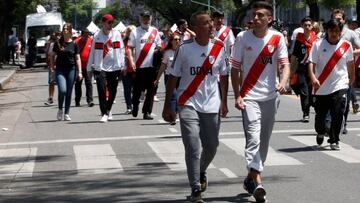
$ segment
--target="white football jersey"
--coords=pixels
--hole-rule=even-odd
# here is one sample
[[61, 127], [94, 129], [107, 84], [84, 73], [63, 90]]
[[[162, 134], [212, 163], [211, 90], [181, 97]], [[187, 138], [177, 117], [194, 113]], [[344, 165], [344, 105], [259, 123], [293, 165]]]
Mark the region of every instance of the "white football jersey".
[[[144, 45], [149, 41], [149, 35], [152, 33], [153, 29], [157, 29], [155, 27], [151, 27], [147, 30], [145, 30], [140, 26], [131, 32], [131, 33], [129, 37], [128, 46], [131, 47], [135, 48], [135, 64], [138, 59], [142, 49], [143, 49]], [[153, 63], [152, 65], [153, 59], [154, 51], [156, 47], [161, 47], [161, 39], [158, 31], [155, 37], [154, 35], [154, 40], [152, 41], [152, 45], [144, 60], [140, 66], [140, 68], [151, 67], [153, 67]]]
[[[270, 57], [265, 57], [261, 58], [260, 63], [266, 64], [264, 69], [260, 76], [256, 82], [253, 87], [247, 94], [244, 99], [253, 100], [264, 101], [272, 99], [277, 96], [276, 87], [278, 82], [277, 77], [277, 68], [278, 64], [289, 64], [287, 48], [284, 37], [281, 33], [273, 30], [269, 30], [266, 36], [262, 38], [258, 38], [253, 34], [253, 30], [249, 30], [239, 33], [237, 37], [233, 48], [233, 52], [230, 60], [233, 68], [241, 68], [242, 72], [243, 80], [247, 77], [253, 65], [263, 49], [263, 48], [268, 49], [270, 53], [274, 54]], [[268, 42], [274, 34], [280, 36], [280, 40], [276, 50], [275, 51], [274, 46], [266, 46]]]
[[175, 51], [171, 49], [169, 49], [165, 51], [163, 56], [162, 63], [166, 64], [165, 74], [168, 75], [169, 73], [169, 69], [170, 69], [173, 62], [174, 58]]
[[[224, 35], [225, 39], [223, 40], [227, 56], [230, 57], [231, 51], [232, 46], [234, 45], [235, 39], [234, 35], [231, 29], [230, 29], [229, 33], [225, 36]], [[214, 36], [218, 38], [221, 36], [219, 35], [225, 34], [224, 31], [227, 27], [228, 26], [222, 26], [219, 31], [216, 31], [215, 29]]]
[[336, 45], [332, 45], [325, 39], [319, 39], [313, 46], [309, 57], [309, 61], [315, 64], [315, 75], [318, 79], [325, 66], [328, 62], [337, 49], [344, 43], [349, 43], [350, 47], [346, 51], [339, 50], [343, 55], [337, 63], [335, 67], [328, 76], [320, 87], [315, 94], [318, 95], [327, 95], [339, 90], [348, 88], [349, 84], [348, 71], [347, 66], [347, 62], [354, 61], [353, 54], [353, 50], [351, 44], [347, 41], [341, 39]]
[[[169, 70], [170, 74], [177, 77], [181, 77], [178, 90], [179, 99], [184, 91], [189, 88], [190, 85], [196, 75], [201, 74], [201, 68], [205, 60], [206, 59], [215, 43], [220, 43], [222, 47], [223, 43], [218, 40], [213, 39], [209, 41], [208, 45], [204, 46], [200, 45], [193, 39], [185, 41], [178, 47], [173, 64]], [[194, 95], [189, 98], [184, 105], [193, 107], [197, 111], [205, 113], [218, 113], [220, 108], [221, 101], [219, 87], [217, 77], [218, 74], [223, 75], [228, 75], [229, 73], [228, 63], [226, 58], [225, 49], [222, 48], [218, 56], [209, 56], [209, 62], [213, 64], [212, 69], [208, 71], [206, 76], [197, 89]]]

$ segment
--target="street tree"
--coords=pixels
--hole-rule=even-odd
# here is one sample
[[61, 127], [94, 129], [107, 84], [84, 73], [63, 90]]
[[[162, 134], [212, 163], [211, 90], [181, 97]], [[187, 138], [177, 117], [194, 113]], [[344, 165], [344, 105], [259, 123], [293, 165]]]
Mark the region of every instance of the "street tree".
[[71, 22], [72, 23], [74, 28], [76, 29], [80, 29], [84, 28], [91, 22], [92, 18], [92, 10], [95, 6], [95, 5], [92, 0], [62, 0], [64, 1], [59, 1], [59, 12], [61, 12], [65, 21], [67, 22]]

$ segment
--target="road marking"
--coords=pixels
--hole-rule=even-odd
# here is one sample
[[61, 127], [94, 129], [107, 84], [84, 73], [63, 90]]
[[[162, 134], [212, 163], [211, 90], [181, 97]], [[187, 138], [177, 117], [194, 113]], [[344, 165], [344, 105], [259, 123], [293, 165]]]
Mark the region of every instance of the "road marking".
[[37, 152], [37, 148], [30, 147], [32, 148], [28, 148], [6, 149], [1, 149], [0, 152], [0, 159], [2, 163], [0, 169], [0, 179], [7, 178], [10, 176], [23, 177], [32, 177], [33, 171], [35, 165], [35, 161]]
[[[171, 170], [175, 171], [186, 170], [185, 157], [184, 147], [182, 141], [162, 141], [160, 142], [148, 142], [148, 144], [156, 154], [170, 169]], [[210, 168], [215, 168], [211, 163], [209, 167]]]
[[123, 170], [121, 165], [119, 161], [116, 157], [116, 155], [112, 148], [110, 144], [105, 144], [101, 145], [74, 145], [73, 148], [75, 155], [76, 162], [77, 166], [78, 174], [88, 174], [109, 173], [115, 173], [120, 172]]
[[[18, 142], [0, 143], [0, 146], [4, 146], [25, 145], [30, 145], [49, 144], [62, 143], [83, 142], [94, 142], [105, 141], [126, 140], [151, 139], [166, 138], [170, 138], [177, 137], [181, 136], [181, 134], [157, 134], [153, 135], [143, 135], [135, 136], [113, 137], [109, 137], [87, 138], [71, 139], [49, 140], [32, 141], [22, 142]], [[292, 130], [275, 130], [274, 129], [273, 134], [282, 134], [303, 133], [315, 133], [315, 129], [294, 129]], [[241, 131], [236, 131], [234, 132], [220, 132], [220, 136], [241, 135], [245, 133]], [[350, 131], [360, 131], [360, 128], [347, 128], [349, 132]]]
[[[283, 153], [275, 151], [273, 148], [269, 147], [268, 154], [266, 161], [266, 165], [269, 166], [273, 166], [292, 165], [303, 165], [303, 163]], [[220, 141], [233, 150], [239, 155], [245, 157], [245, 151], [244, 153], [245, 145], [245, 138], [229, 138], [224, 139], [220, 139]]]
[[170, 132], [175, 133], [179, 132], [178, 131], [177, 129], [173, 128], [168, 128]]
[[229, 169], [227, 168], [219, 168], [220, 171], [225, 174], [226, 177], [231, 178], [238, 178], [238, 176]]
[[311, 147], [315, 150], [326, 154], [334, 158], [339, 159], [345, 162], [350, 163], [360, 163], [360, 150], [356, 149], [351, 146], [341, 142], [339, 144], [341, 148], [340, 151], [331, 150], [328, 145], [320, 146], [320, 147], [316, 145], [316, 141], [315, 136], [293, 136], [295, 137], [290, 137], [290, 138], [303, 144]]

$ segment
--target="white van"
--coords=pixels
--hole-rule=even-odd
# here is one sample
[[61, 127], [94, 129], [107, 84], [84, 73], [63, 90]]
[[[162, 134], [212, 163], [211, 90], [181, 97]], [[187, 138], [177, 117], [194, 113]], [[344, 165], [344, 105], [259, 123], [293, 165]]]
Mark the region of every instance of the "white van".
[[37, 40], [37, 51], [36, 60], [33, 56], [32, 59], [28, 57], [29, 53], [28, 50], [28, 46], [26, 46], [26, 52], [25, 50], [26, 58], [26, 66], [33, 66], [34, 62], [38, 63], [45, 62], [46, 60], [45, 48], [45, 44], [49, 38], [52, 33], [61, 31], [64, 23], [61, 13], [57, 12], [46, 12], [42, 13], [38, 13], [30, 14], [26, 16], [26, 21], [24, 37], [26, 44], [27, 44], [31, 32]]

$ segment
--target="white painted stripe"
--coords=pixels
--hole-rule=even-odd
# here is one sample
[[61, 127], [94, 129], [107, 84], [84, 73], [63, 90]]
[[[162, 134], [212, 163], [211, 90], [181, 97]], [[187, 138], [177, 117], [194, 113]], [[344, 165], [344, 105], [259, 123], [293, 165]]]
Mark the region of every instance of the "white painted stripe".
[[238, 178], [238, 176], [229, 169], [227, 168], [219, 168], [220, 171], [225, 174], [226, 177], [231, 178]]
[[[170, 169], [171, 170], [175, 171], [186, 170], [185, 157], [184, 147], [182, 141], [162, 141], [160, 142], [148, 142], [148, 144], [156, 154]], [[214, 168], [214, 167], [211, 163], [209, 167], [210, 168]]]
[[[273, 148], [269, 147], [266, 161], [266, 165], [268, 166], [272, 166], [293, 165], [302, 165], [303, 163], [294, 158], [291, 157], [283, 153], [275, 151]], [[233, 150], [239, 155], [245, 157], [245, 151], [244, 153], [245, 145], [245, 138], [233, 138], [227, 139], [221, 139], [220, 141]]]
[[[307, 146], [311, 146], [315, 150], [317, 150], [330, 156], [334, 158], [339, 159], [345, 162], [350, 163], [360, 163], [360, 150], [356, 149], [349, 145], [341, 142], [339, 144], [341, 148], [340, 151], [331, 150], [329, 146], [330, 145], [319, 146], [316, 144], [316, 140], [315, 136], [293, 136], [295, 137], [290, 137], [290, 138], [299, 142]], [[325, 144], [326, 142], [326, 137], [325, 140]]]
[[[109, 137], [87, 138], [71, 139], [49, 140], [32, 141], [22, 142], [18, 142], [0, 143], [0, 146], [4, 146], [25, 145], [32, 145], [47, 144], [62, 143], [83, 142], [93, 142], [106, 141], [127, 140], [148, 139], [154, 139], [167, 137], [169, 138], [182, 136], [179, 134], [156, 134], [154, 135], [143, 135], [135, 136], [113, 137]], [[273, 134], [281, 134], [302, 133], [315, 133], [315, 129], [294, 129], [292, 130], [275, 130], [274, 129]], [[234, 132], [220, 132], [220, 136], [241, 135], [245, 133], [241, 131], [236, 131]], [[349, 132], [350, 131], [360, 131], [360, 128], [347, 128]]]
[[170, 132], [175, 133], [179, 132], [178, 131], [177, 129], [173, 128], [168, 128]]
[[160, 119], [157, 121], [160, 123], [169, 123], [165, 121], [166, 120]]
[[109, 173], [117, 173], [123, 171], [122, 167], [113, 150], [110, 144], [105, 144], [101, 145], [74, 145], [73, 148], [75, 155], [76, 162], [77, 166], [78, 174], [86, 174]]
[[35, 161], [37, 152], [37, 148], [30, 147], [32, 148], [28, 148], [6, 149], [1, 149], [0, 152], [0, 159], [2, 163], [0, 169], [0, 179], [2, 179], [10, 176], [15, 177], [32, 177], [33, 171], [35, 165]]

